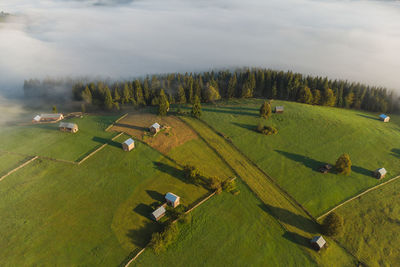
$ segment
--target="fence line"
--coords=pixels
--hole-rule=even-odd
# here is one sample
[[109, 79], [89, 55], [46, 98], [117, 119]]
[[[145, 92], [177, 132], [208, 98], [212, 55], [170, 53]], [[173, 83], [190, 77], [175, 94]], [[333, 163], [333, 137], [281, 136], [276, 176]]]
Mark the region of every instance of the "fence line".
[[317, 218], [317, 220], [319, 220], [327, 215], [338, 208], [344, 205], [353, 200], [358, 198], [369, 192], [377, 189], [382, 186], [394, 181], [400, 178], [400, 176], [397, 176], [383, 183], [377, 185], [373, 187], [368, 189], [361, 193], [345, 201], [331, 209], [322, 215]]
[[31, 159], [25, 162], [19, 166], [12, 170], [7, 173], [0, 178], [0, 182], [1, 181], [8, 176], [22, 168], [35, 160], [38, 159], [38, 156], [36, 156]]
[[128, 113], [127, 113], [123, 115], [115, 121], [104, 130], [107, 131], [112, 127], [116, 124], [114, 123], [117, 123], [128, 115]]

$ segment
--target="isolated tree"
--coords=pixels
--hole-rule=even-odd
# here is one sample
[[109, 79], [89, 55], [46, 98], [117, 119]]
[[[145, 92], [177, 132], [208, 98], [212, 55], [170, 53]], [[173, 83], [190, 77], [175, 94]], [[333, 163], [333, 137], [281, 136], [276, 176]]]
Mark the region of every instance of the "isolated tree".
[[194, 103], [192, 107], [191, 115], [196, 118], [200, 118], [201, 114], [201, 104], [199, 98], [196, 96], [194, 100]]
[[350, 158], [350, 157], [348, 154], [344, 153], [337, 159], [335, 166], [336, 169], [339, 174], [347, 175], [351, 173], [351, 168], [352, 164]]
[[267, 119], [269, 118], [272, 112], [271, 110], [271, 106], [269, 102], [267, 101], [263, 101], [265, 102], [261, 105], [260, 109], [259, 113], [260, 111], [260, 117]]
[[52, 111], [54, 113], [58, 113], [57, 107], [54, 105], [53, 104]]
[[161, 116], [165, 116], [169, 110], [169, 103], [166, 95], [163, 89], [161, 89], [159, 99], [158, 114]]
[[313, 96], [309, 87], [307, 86], [303, 86], [300, 91], [299, 93], [298, 102], [304, 103], [307, 104], [312, 104], [313, 102]]
[[343, 228], [343, 218], [334, 212], [330, 212], [325, 218], [322, 224], [322, 229], [323, 233], [329, 236], [333, 236], [338, 235], [342, 232]]
[[111, 110], [113, 107], [113, 101], [112, 97], [111, 92], [108, 86], [106, 86], [105, 89], [104, 95], [105, 93], [104, 100], [104, 108], [107, 110]]

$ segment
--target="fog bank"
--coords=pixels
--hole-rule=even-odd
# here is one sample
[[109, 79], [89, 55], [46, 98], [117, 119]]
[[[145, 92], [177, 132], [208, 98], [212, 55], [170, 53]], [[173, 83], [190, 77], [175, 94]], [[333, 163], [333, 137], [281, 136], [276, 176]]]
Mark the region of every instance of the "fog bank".
[[14, 0], [0, 2], [0, 10], [14, 15], [0, 24], [0, 89], [9, 89], [16, 85], [21, 86], [24, 79], [33, 78], [76, 76], [99, 76], [115, 78], [126, 78], [154, 73], [198, 71], [248, 66], [273, 68], [346, 79], [395, 88], [400, 88], [397, 76], [400, 70], [400, 28], [399, 3], [389, 1], [379, 1], [271, 0], [197, 0], [44, 0]]

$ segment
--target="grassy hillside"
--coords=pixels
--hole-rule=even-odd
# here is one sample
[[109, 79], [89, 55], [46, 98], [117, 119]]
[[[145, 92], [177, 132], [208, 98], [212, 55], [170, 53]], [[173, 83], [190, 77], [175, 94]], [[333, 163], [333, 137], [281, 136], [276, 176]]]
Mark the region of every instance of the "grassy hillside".
[[118, 116], [86, 116], [83, 118], [77, 118], [65, 121], [77, 122], [80, 130], [75, 134], [60, 132], [58, 128], [59, 123], [49, 124], [36, 124], [21, 126], [10, 126], [2, 128], [0, 132], [0, 140], [5, 140], [0, 143], [0, 150], [10, 151], [27, 155], [37, 155], [66, 160], [73, 161], [79, 160], [89, 153], [95, 148], [101, 145], [110, 138], [115, 135], [115, 133], [103, 131], [118, 118]]
[[212, 198], [192, 212], [192, 222], [182, 227], [178, 240], [166, 252], [156, 255], [150, 249], [145, 251], [132, 266], [266, 266], [316, 266], [315, 262], [294, 242], [290, 238], [283, 229], [262, 207], [263, 205], [248, 188], [239, 181], [238, 186], [242, 193], [236, 196], [228, 193], [223, 193]]
[[400, 261], [400, 248], [398, 245], [400, 241], [400, 200], [399, 196], [400, 186], [400, 181], [397, 180], [363, 196], [336, 210], [337, 213], [343, 216], [344, 220], [344, 234], [339, 238], [340, 242], [352, 251], [359, 257], [364, 259], [370, 266], [396, 266]]
[[[233, 101], [216, 105], [204, 106], [202, 119], [231, 139], [236, 146], [272, 177], [316, 217], [346, 199], [380, 182], [371, 176], [371, 172], [379, 167], [385, 167], [388, 171], [387, 179], [400, 174], [400, 167], [398, 163], [400, 143], [400, 129], [397, 116], [391, 123], [383, 123], [376, 119], [376, 115], [358, 111], [307, 105], [290, 102], [274, 101], [273, 106], [282, 104], [285, 108], [285, 114], [273, 114], [266, 124], [276, 126], [279, 132], [276, 136], [265, 136], [258, 133], [254, 130], [259, 120], [258, 113], [262, 100], [250, 100], [246, 101]], [[320, 174], [317, 169], [324, 163], [334, 164], [337, 158], [344, 152], [349, 153], [353, 163], [353, 173], [347, 177], [334, 174]]]
[[3, 152], [0, 152], [0, 177], [13, 169], [17, 167], [21, 164], [27, 160], [31, 159], [30, 158], [25, 156], [14, 154], [7, 153]]
[[118, 143], [112, 143], [81, 165], [77, 166], [45, 160], [37, 160], [3, 180], [0, 185], [0, 214], [2, 214], [0, 249], [0, 258], [3, 266], [30, 265], [59, 265], [63, 266], [78, 265], [114, 266], [122, 262], [131, 251], [146, 244], [152, 232], [158, 229], [158, 224], [151, 221], [148, 217], [152, 209], [150, 205], [161, 200], [166, 192], [172, 191], [181, 196], [184, 204], [189, 204], [207, 194], [206, 190], [183, 181], [182, 174], [175, 164], [162, 157], [158, 152], [139, 142], [133, 152], [123, 152]]

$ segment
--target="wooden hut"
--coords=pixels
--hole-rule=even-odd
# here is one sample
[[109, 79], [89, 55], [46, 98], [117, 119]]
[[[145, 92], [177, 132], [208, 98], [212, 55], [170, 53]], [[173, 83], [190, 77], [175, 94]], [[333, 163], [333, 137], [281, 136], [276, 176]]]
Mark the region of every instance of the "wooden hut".
[[156, 209], [156, 210], [151, 213], [151, 216], [153, 220], [157, 221], [163, 217], [164, 215], [165, 217], [166, 209], [162, 206], [161, 206]]
[[36, 115], [33, 119], [32, 121], [33, 123], [37, 123], [40, 122], [41, 118], [40, 115]]
[[282, 106], [276, 106], [275, 109], [275, 113], [283, 113], [284, 111], [284, 107]]
[[390, 121], [390, 117], [384, 114], [381, 114], [379, 117], [380, 120], [384, 122], [389, 122]]
[[374, 171], [374, 176], [378, 179], [384, 178], [387, 172], [385, 168], [380, 168]]
[[165, 195], [166, 203], [175, 208], [176, 207], [180, 204], [180, 197], [172, 193], [169, 192]]
[[122, 143], [122, 146], [123, 150], [128, 152], [132, 150], [135, 146], [135, 143], [133, 139], [131, 138], [128, 139]]
[[64, 119], [64, 118], [63, 114], [59, 114], [61, 113], [57, 114], [41, 114], [40, 117], [40, 122], [57, 122], [63, 119]]
[[323, 248], [326, 244], [326, 242], [322, 236], [316, 236], [312, 238], [310, 242], [312, 247], [316, 250], [318, 251]]
[[67, 132], [76, 133], [78, 130], [78, 125], [74, 123], [71, 123], [61, 122], [59, 126], [60, 131]]
[[154, 123], [149, 129], [151, 133], [155, 134], [160, 131], [161, 127], [158, 123]]

